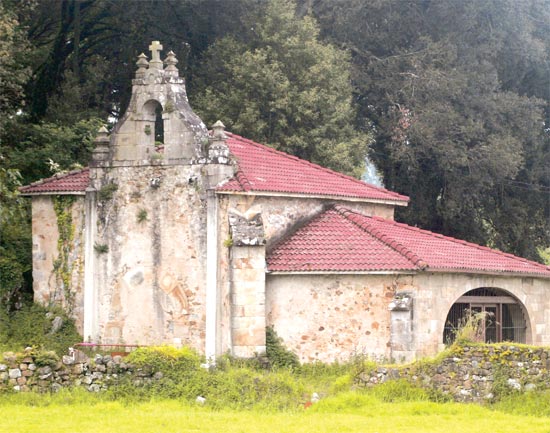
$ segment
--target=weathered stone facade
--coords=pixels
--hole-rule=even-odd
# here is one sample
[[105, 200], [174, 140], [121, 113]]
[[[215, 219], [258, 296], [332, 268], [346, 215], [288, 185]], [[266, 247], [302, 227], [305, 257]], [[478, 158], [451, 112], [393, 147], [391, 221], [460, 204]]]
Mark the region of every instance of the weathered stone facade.
[[443, 339], [445, 320], [453, 304], [465, 293], [477, 287], [497, 287], [513, 295], [524, 309], [527, 320], [526, 344], [548, 345], [550, 341], [548, 330], [550, 307], [548, 300], [548, 283], [542, 279], [451, 273], [432, 273], [413, 275], [353, 275], [267, 274], [266, 297], [267, 324], [273, 327], [291, 349], [300, 355], [301, 360], [306, 362], [318, 359], [324, 361], [345, 360], [356, 354], [400, 362], [410, 361], [425, 356], [433, 355], [445, 347]]
[[33, 199], [32, 205], [33, 257], [33, 269], [34, 295], [35, 301], [44, 304], [56, 303], [62, 306], [76, 319], [78, 331], [82, 331], [84, 284], [84, 247], [85, 243], [84, 198], [80, 196], [40, 196]]
[[[301, 173], [296, 173], [293, 186], [287, 188], [285, 175], [277, 177], [278, 187], [267, 188], [269, 173], [254, 172], [239, 188], [222, 188], [230, 182], [241, 182], [242, 162], [230, 150], [222, 122], [216, 122], [210, 132], [188, 104], [183, 77], [179, 77], [175, 55], [169, 52], [163, 64], [159, 57], [160, 43], [151, 44], [152, 60], [140, 55], [128, 109], [110, 135], [104, 127], [99, 131], [84, 188], [58, 187], [63, 178], [51, 181], [58, 188], [30, 187], [28, 194], [33, 196], [33, 270], [35, 298], [39, 303], [60, 303], [73, 315], [85, 341], [112, 344], [186, 344], [206, 354], [209, 359], [228, 352], [238, 356], [252, 356], [265, 350], [265, 328], [270, 325], [303, 362], [345, 360], [358, 353], [376, 358], [406, 361], [438, 352], [443, 347], [446, 317], [459, 300], [478, 307], [467, 293], [482, 288], [495, 289], [495, 306], [514, 304], [513, 320], [526, 323], [521, 330], [524, 343], [550, 344], [550, 269], [537, 275], [466, 269], [432, 271], [398, 241], [371, 233], [365, 235], [414, 263], [413, 268], [377, 268], [373, 270], [343, 270], [271, 272], [265, 260], [280, 242], [333, 206], [345, 206], [346, 211], [393, 221], [395, 206], [405, 206], [407, 198], [386, 190], [372, 188], [355, 180], [265, 149], [255, 162], [269, 172], [285, 169], [282, 165], [286, 160], [298, 170], [314, 170], [303, 187]], [[240, 140], [250, 153], [261, 145]], [[262, 165], [271, 158], [279, 158], [276, 168]], [[327, 185], [316, 184], [319, 177], [328, 176]], [[480, 308], [493, 308], [488, 298]], [[154, 128], [162, 123], [163, 135]], [[348, 190], [340, 194], [341, 182]], [[255, 190], [250, 180], [260, 185]]]

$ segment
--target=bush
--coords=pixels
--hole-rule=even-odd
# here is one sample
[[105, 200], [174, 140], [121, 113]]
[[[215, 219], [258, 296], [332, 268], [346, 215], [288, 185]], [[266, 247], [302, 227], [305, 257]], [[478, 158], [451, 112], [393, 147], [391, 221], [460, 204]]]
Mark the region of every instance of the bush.
[[173, 377], [180, 377], [185, 374], [200, 369], [201, 359], [197, 352], [187, 346], [179, 349], [171, 346], [158, 346], [156, 347], [149, 347], [139, 348], [129, 354], [125, 360], [139, 368], [148, 368], [155, 372], [160, 371], [166, 376]]
[[[58, 307], [48, 308], [38, 304], [32, 304], [23, 307], [22, 309], [14, 312], [8, 313], [4, 311], [0, 312], [0, 344], [18, 350], [31, 346], [44, 349], [52, 350], [58, 354], [65, 354], [68, 348], [78, 342], [82, 341], [82, 337], [78, 333], [72, 319], [68, 318], [66, 314]], [[58, 329], [54, 329], [54, 322], [57, 316], [61, 321], [61, 325]]]
[[266, 327], [266, 355], [273, 367], [295, 369], [300, 366], [299, 360], [296, 354], [287, 349], [284, 345], [282, 339], [278, 337], [273, 327]]
[[192, 349], [186, 347], [179, 349], [168, 346], [140, 348], [128, 354], [125, 360], [139, 369], [143, 369], [150, 374], [161, 371], [163, 376], [160, 380], [144, 381], [138, 385], [132, 380], [111, 388], [108, 392], [109, 398], [132, 400], [146, 400], [152, 398], [184, 399], [193, 404], [198, 396], [204, 397], [208, 406], [214, 408], [245, 408], [260, 407], [264, 409], [278, 409], [296, 407], [303, 399], [305, 388], [293, 373], [288, 369], [272, 372], [262, 368], [258, 360], [236, 360], [227, 356], [221, 358], [215, 368], [201, 368], [201, 357]]

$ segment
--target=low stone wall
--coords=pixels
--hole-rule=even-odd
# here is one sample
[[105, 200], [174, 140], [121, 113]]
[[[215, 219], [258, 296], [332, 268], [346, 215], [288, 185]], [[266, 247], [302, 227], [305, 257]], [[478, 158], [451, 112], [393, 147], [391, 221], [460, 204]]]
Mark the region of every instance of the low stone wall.
[[4, 360], [0, 365], [0, 392], [8, 390], [23, 391], [37, 391], [41, 392], [58, 391], [64, 387], [81, 386], [92, 392], [98, 392], [116, 384], [124, 378], [132, 380], [134, 384], [138, 385], [162, 378], [164, 374], [146, 369], [136, 368], [132, 365], [125, 362], [122, 356], [96, 355], [93, 359], [80, 355], [74, 356], [65, 356], [59, 361], [40, 366], [40, 359], [29, 352], [22, 357], [11, 354], [4, 354]]
[[513, 390], [526, 391], [550, 388], [550, 348], [540, 348], [510, 345], [481, 345], [468, 347], [454, 347], [447, 356], [440, 357], [432, 362], [422, 361], [404, 366], [390, 367], [380, 367], [360, 374], [357, 381], [359, 386], [371, 386], [391, 380], [403, 379], [423, 388], [451, 396], [455, 401], [470, 402], [492, 401], [497, 395]]
[[[401, 366], [382, 366], [367, 370], [356, 377], [356, 385], [363, 387], [370, 387], [392, 380], [402, 379], [428, 390], [450, 396], [454, 401], [469, 402], [491, 401], [497, 396], [510, 391], [525, 391], [550, 389], [550, 348], [541, 348], [511, 345], [481, 345], [466, 347], [458, 346], [434, 360], [424, 360]], [[64, 356], [61, 360], [44, 365], [44, 357], [29, 352], [22, 355], [4, 354], [4, 361], [0, 363], [0, 392], [9, 390], [24, 391], [55, 392], [64, 387], [81, 386], [92, 392], [98, 392], [123, 381], [129, 381], [139, 386], [162, 378], [164, 373], [147, 368], [138, 368], [126, 362], [122, 356], [98, 355], [90, 359], [78, 353], [74, 356]]]

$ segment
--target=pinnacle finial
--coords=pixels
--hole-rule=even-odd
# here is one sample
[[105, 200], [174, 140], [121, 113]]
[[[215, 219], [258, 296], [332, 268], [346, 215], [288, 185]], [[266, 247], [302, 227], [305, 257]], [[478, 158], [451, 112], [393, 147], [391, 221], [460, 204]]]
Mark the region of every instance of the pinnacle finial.
[[150, 68], [158, 69], [162, 69], [162, 62], [160, 59], [160, 51], [162, 51], [163, 47], [160, 43], [159, 41], [152, 41], [151, 45], [149, 46], [149, 50], [150, 50], [152, 54], [152, 58], [150, 62], [149, 61]]
[[97, 135], [94, 141], [95, 146], [92, 152], [92, 164], [96, 164], [100, 162], [108, 160], [109, 150], [109, 142], [110, 144], [109, 131], [103, 125], [98, 131]]
[[222, 120], [218, 120], [212, 125], [213, 137], [213, 138], [222, 140], [226, 138], [228, 137], [224, 134], [225, 129], [225, 125], [220, 121]]
[[109, 132], [105, 126], [101, 126], [99, 129], [95, 139], [94, 142], [98, 143], [101, 142], [109, 142]]
[[136, 72], [136, 78], [140, 78], [144, 77], [148, 66], [149, 66], [149, 62], [147, 60], [147, 56], [143, 53], [141, 53], [138, 57], [136, 64], [138, 66], [138, 70]]
[[175, 65], [179, 62], [178, 61], [173, 51], [170, 51], [167, 55], [167, 56], [164, 62], [167, 66], [164, 70], [173, 76], [178, 76], [178, 70]]

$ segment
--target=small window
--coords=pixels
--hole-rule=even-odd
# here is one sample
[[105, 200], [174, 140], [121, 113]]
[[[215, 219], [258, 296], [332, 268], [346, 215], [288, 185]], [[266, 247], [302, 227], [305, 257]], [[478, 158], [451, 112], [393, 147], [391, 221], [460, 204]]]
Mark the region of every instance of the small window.
[[154, 128], [155, 132], [155, 145], [164, 144], [164, 124], [162, 116], [163, 112], [162, 108], [160, 104], [157, 104], [156, 108], [155, 109], [155, 124]]

